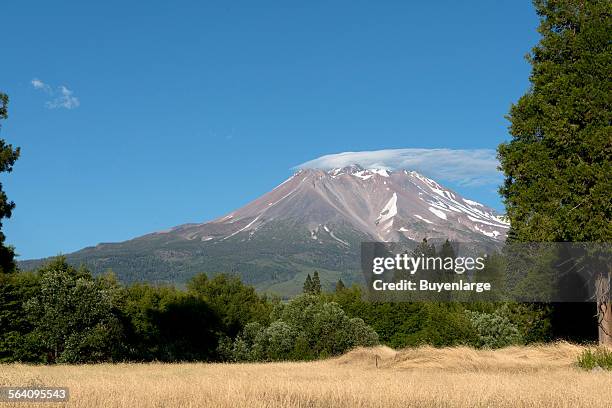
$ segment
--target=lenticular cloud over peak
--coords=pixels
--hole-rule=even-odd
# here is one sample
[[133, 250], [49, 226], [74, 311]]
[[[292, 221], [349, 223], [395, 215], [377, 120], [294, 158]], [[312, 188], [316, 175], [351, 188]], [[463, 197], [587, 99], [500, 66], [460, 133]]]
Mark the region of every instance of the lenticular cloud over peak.
[[391, 149], [372, 151], [348, 152], [326, 155], [295, 166], [299, 169], [314, 168], [323, 169], [342, 168], [353, 164], [357, 164], [365, 168], [378, 168], [390, 170], [404, 169], [416, 171], [434, 179], [450, 181], [463, 185], [474, 186], [480, 185], [499, 184], [502, 174], [497, 170], [498, 164], [495, 149], [441, 149], [407, 148], [405, 149]]

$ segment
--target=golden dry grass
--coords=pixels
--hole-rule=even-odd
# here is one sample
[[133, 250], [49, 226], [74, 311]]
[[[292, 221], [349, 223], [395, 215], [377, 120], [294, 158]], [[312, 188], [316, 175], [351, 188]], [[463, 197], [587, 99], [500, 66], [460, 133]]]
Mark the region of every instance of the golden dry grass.
[[[0, 385], [21, 386], [25, 385], [66, 386], [71, 389], [71, 401], [65, 406], [74, 407], [262, 407], [544, 407], [612, 407], [612, 372], [586, 372], [574, 367], [574, 361], [583, 348], [565, 343], [552, 345], [529, 347], [511, 347], [494, 351], [475, 350], [463, 347], [439, 349], [425, 347], [395, 351], [386, 347], [358, 349], [338, 358], [310, 363], [228, 364], [111, 364], [77, 366], [33, 366], [16, 364], [0, 366]], [[62, 404], [38, 404], [35, 406], [62, 406]], [[23, 402], [14, 407], [26, 407]]]

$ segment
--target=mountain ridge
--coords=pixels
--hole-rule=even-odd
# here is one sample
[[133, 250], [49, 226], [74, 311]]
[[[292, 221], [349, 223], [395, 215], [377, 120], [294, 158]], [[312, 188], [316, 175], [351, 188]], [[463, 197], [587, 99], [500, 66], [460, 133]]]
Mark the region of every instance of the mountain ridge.
[[[199, 271], [214, 274], [224, 272], [234, 273], [261, 290], [271, 291], [290, 282], [291, 290], [280, 290], [288, 294], [299, 289], [299, 279], [309, 271], [319, 269], [329, 285], [339, 278], [349, 282], [359, 280], [359, 246], [363, 241], [419, 241], [423, 239], [448, 239], [465, 242], [483, 241], [495, 245], [505, 240], [508, 225], [504, 218], [494, 210], [459, 194], [414, 171], [364, 168], [357, 164], [335, 169], [301, 169], [270, 191], [244, 206], [211, 221], [185, 224], [118, 243], [102, 243], [65, 255], [72, 264], [84, 264], [95, 273], [101, 273], [110, 268], [125, 282], [147, 281], [182, 284]], [[19, 262], [22, 269], [31, 269], [43, 263], [44, 259]]]

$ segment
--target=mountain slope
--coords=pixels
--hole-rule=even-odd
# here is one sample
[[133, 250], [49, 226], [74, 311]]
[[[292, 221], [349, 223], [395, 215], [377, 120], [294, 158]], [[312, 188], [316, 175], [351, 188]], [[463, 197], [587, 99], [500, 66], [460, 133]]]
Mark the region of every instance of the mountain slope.
[[[445, 188], [434, 181], [415, 172], [366, 169], [355, 166], [329, 170], [302, 169], [271, 191], [243, 207], [219, 219], [199, 224], [187, 224], [120, 243], [101, 244], [66, 255], [71, 263], [87, 265], [97, 274], [111, 267], [124, 282], [145, 281], [182, 283], [198, 272], [218, 273], [225, 272], [237, 273], [246, 281], [261, 289], [290, 294], [298, 291], [305, 274], [320, 269], [324, 284], [335, 282], [339, 277], [348, 282], [359, 279], [359, 251], [361, 241], [419, 241], [426, 237], [468, 242], [478, 241], [495, 243], [504, 241], [508, 226], [495, 211]], [[40, 261], [22, 261], [21, 268], [28, 269], [38, 265]]]

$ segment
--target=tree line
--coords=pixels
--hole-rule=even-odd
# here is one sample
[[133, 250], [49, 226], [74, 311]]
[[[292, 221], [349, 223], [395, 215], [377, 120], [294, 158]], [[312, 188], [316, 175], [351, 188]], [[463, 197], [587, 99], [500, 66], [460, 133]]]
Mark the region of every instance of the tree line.
[[203, 274], [195, 276], [183, 291], [171, 286], [152, 286], [147, 284], [121, 285], [111, 272], [95, 278], [84, 267], [76, 268], [68, 264], [61, 256], [35, 272], [0, 273], [0, 362], [18, 361], [40, 363], [77, 363], [111, 361], [202, 361], [308, 359], [339, 354], [354, 346], [378, 344], [377, 334], [359, 318], [349, 318], [337, 304], [320, 296], [306, 294], [283, 305], [279, 299], [257, 294], [253, 287], [244, 285], [238, 277], [223, 274], [210, 278]]
[[[209, 277], [205, 274], [196, 275], [182, 290], [172, 286], [154, 286], [142, 283], [126, 286], [119, 283], [111, 272], [95, 277], [84, 267], [74, 268], [62, 256], [35, 271], [0, 273], [0, 362], [77, 363], [132, 361], [246, 361], [311, 360], [337, 355], [355, 347], [382, 344], [399, 347], [429, 344], [436, 346], [467, 345], [478, 347], [493, 347], [544, 341], [550, 334], [546, 311], [524, 305], [483, 303], [479, 304], [439, 303], [380, 303], [364, 301], [361, 287], [354, 285], [348, 288], [339, 281], [334, 292], [325, 292], [317, 285], [305, 285], [304, 293], [285, 303], [275, 297], [258, 294], [252, 286], [243, 284], [238, 277], [224, 274]], [[317, 272], [307, 282], [317, 281]]]

